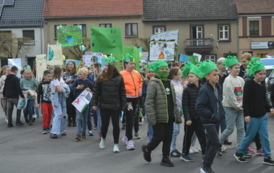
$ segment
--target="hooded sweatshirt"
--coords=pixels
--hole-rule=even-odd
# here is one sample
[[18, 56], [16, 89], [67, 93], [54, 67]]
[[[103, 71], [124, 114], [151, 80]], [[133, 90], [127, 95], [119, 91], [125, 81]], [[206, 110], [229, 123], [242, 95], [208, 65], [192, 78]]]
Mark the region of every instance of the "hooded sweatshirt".
[[23, 99], [24, 97], [24, 96], [21, 89], [20, 85], [19, 80], [14, 74], [9, 74], [6, 79], [3, 93], [4, 97], [11, 98], [18, 98], [19, 96], [20, 95]]

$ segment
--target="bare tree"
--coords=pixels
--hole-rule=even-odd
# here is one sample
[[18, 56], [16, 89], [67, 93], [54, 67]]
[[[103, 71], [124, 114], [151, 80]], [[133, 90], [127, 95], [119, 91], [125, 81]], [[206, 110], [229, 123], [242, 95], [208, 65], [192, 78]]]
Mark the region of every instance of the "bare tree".
[[33, 47], [33, 46], [29, 44], [25, 44], [28, 40], [32, 40], [29, 38], [20, 38], [15, 35], [17, 34], [11, 33], [0, 33], [0, 57], [9, 58], [18, 58], [21, 56], [23, 56], [29, 53]]
[[150, 42], [150, 39], [148, 38], [132, 38], [131, 40], [133, 45], [135, 45], [133, 46], [140, 48], [138, 47], [143, 47], [143, 51], [149, 51], [150, 45], [149, 46]]
[[80, 50], [80, 46], [82, 45], [77, 45], [66, 47], [63, 48], [63, 53], [66, 57], [70, 59], [74, 59], [81, 60], [83, 54], [88, 50], [90, 50], [90, 38], [86, 37], [83, 37], [83, 44], [81, 44], [85, 46], [85, 50], [83, 51]]

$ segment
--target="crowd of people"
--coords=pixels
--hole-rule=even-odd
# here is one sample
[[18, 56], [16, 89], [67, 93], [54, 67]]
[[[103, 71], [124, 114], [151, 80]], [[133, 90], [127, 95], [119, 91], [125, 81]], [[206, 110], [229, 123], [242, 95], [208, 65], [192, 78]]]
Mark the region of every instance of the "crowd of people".
[[[266, 72], [264, 67], [259, 58], [253, 57], [249, 54], [243, 54], [239, 59], [233, 55], [225, 58], [219, 58], [216, 64], [211, 61], [196, 62], [194, 57], [188, 57], [194, 60], [182, 65], [178, 63], [169, 64], [163, 60], [159, 60], [146, 65], [142, 64], [140, 72], [135, 70], [135, 57], [127, 54], [120, 63], [122, 69], [119, 73], [115, 65], [119, 62], [112, 56], [107, 57], [103, 69], [100, 63], [93, 63], [91, 67], [82, 66], [76, 67], [75, 61], [69, 61], [64, 68], [60, 66], [50, 67], [44, 71], [42, 81], [35, 80], [35, 71], [31, 70], [30, 66], [25, 66], [21, 72], [21, 78], [17, 78], [18, 70], [16, 66], [3, 66], [1, 70], [0, 87], [1, 106], [5, 115], [5, 120], [9, 128], [14, 126], [12, 115], [14, 107], [17, 107], [15, 126], [32, 125], [42, 112], [42, 134], [50, 134], [51, 139], [57, 139], [59, 135], [66, 136], [66, 127], [76, 127], [75, 138], [77, 142], [86, 139], [86, 134], [93, 136], [93, 129], [97, 129], [100, 137], [99, 149], [106, 149], [106, 140], [110, 119], [113, 127], [113, 153], [119, 153], [120, 123], [126, 134], [121, 139], [127, 150], [135, 150], [133, 139], [140, 139], [139, 130], [139, 125], [143, 123], [145, 117], [148, 123], [147, 130], [148, 143], [142, 146], [143, 156], [147, 162], [151, 162], [151, 153], [162, 141], [162, 158], [161, 165], [169, 167], [174, 166], [169, 157], [177, 157], [187, 162], [194, 161], [190, 154], [201, 150], [203, 165], [200, 173], [213, 173], [212, 166], [216, 154], [222, 155], [226, 149], [225, 145], [231, 145], [228, 138], [233, 132], [236, 125], [237, 131], [237, 150], [234, 155], [235, 159], [241, 163], [245, 163], [247, 158], [251, 157], [253, 153], [264, 156], [263, 163], [269, 165], [274, 165], [274, 161], [271, 157], [271, 150], [268, 137], [268, 116], [274, 114], [272, 106], [274, 99], [274, 90], [269, 98], [267, 94], [265, 82]], [[71, 104], [84, 90], [93, 94], [89, 104], [81, 112]], [[180, 147], [176, 146], [178, 136], [181, 132], [181, 125], [183, 121], [184, 137]], [[257, 148], [253, 150], [250, 146], [254, 139]], [[201, 147], [194, 147], [197, 137]], [[25, 123], [21, 121], [22, 109]], [[22, 100], [26, 102], [22, 108]]]

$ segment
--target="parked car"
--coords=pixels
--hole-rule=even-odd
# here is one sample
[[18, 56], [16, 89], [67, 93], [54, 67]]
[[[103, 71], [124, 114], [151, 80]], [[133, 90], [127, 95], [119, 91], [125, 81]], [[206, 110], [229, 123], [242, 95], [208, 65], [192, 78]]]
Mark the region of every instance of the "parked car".
[[266, 70], [266, 77], [265, 81], [267, 89], [268, 92], [271, 93], [271, 88], [274, 83], [274, 73], [273, 66], [265, 66]]

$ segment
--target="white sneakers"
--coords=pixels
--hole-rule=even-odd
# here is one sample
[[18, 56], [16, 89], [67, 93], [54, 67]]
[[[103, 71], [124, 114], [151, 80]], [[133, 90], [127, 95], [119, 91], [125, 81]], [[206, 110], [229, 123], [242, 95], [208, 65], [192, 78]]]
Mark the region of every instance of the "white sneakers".
[[197, 153], [200, 151], [196, 148], [192, 146], [191, 145], [189, 152], [190, 154]]
[[126, 144], [124, 145], [127, 145], [128, 140], [127, 136], [125, 136], [122, 138], [122, 142]]
[[105, 143], [105, 139], [101, 138], [99, 145], [100, 149], [104, 149], [106, 144]]
[[115, 153], [119, 153], [120, 151], [118, 145], [119, 144], [114, 144], [113, 149], [114, 154]]
[[129, 150], [135, 150], [134, 143], [132, 140], [129, 140], [126, 145], [126, 148]]

